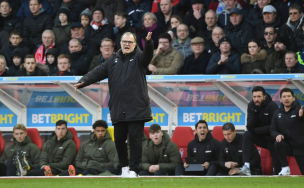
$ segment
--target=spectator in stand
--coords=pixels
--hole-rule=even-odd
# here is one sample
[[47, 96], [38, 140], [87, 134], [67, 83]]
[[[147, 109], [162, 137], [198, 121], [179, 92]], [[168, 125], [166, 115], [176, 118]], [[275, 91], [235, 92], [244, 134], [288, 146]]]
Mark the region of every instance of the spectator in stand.
[[[21, 7], [20, 7], [16, 16], [20, 18], [20, 19], [24, 21], [25, 18], [32, 15], [32, 13], [30, 9], [30, 1], [28, 0], [20, 0], [21, 4]], [[42, 6], [41, 11], [45, 12], [49, 15], [51, 16], [53, 12], [53, 8], [49, 3], [47, 0], [39, 0], [39, 1]]]
[[269, 55], [268, 55], [265, 66], [266, 72], [267, 74], [272, 73], [280, 73], [285, 72], [287, 68], [285, 63], [285, 59], [284, 57], [289, 48], [289, 39], [286, 37], [282, 37], [278, 36], [280, 37], [276, 37], [274, 46], [275, 50], [276, 51]]
[[[25, 0], [7, 0], [5, 0], [7, 1], [8, 1], [12, 10], [11, 13], [13, 16], [16, 16], [19, 9], [21, 5], [21, 2]], [[3, 0], [0, 1], [5, 1]]]
[[53, 31], [51, 30], [45, 30], [42, 35], [42, 44], [36, 49], [35, 54], [35, 58], [37, 63], [46, 64], [46, 54], [49, 49], [54, 48], [55, 48], [55, 36]]
[[100, 51], [101, 53], [93, 58], [92, 62], [91, 63], [88, 71], [90, 71], [94, 69], [96, 67], [100, 65], [106, 61], [109, 57], [111, 57], [114, 51], [114, 45], [112, 40], [108, 38], [104, 38], [101, 42]]
[[267, 51], [262, 49], [262, 51], [259, 42], [255, 39], [251, 40], [250, 40], [248, 44], [248, 52], [250, 53], [243, 53], [241, 57], [241, 61], [242, 65], [241, 74], [250, 74], [254, 73], [257, 74], [257, 73], [261, 74], [265, 74], [266, 71], [264, 67], [265, 67], [265, 64], [267, 56]]
[[[173, 41], [174, 40], [179, 37], [177, 35], [176, 29], [178, 25], [183, 23], [183, 21], [180, 17], [176, 15], [172, 15], [170, 19], [170, 21], [171, 25], [170, 25], [168, 33], [171, 35]], [[172, 35], [170, 34], [171, 32], [169, 31], [172, 31]]]
[[280, 36], [287, 37], [289, 38], [291, 46], [290, 47], [291, 50], [296, 52], [297, 51], [301, 51], [304, 45], [304, 15], [302, 12], [303, 7], [302, 7], [297, 4], [294, 4], [289, 7], [289, 17], [286, 23], [281, 27], [280, 32]]
[[208, 10], [205, 14], [205, 21], [206, 25], [204, 29], [203, 27], [202, 30], [198, 31], [197, 36], [199, 36], [203, 38], [205, 42], [205, 46], [210, 44], [211, 42], [212, 44], [212, 33], [214, 28], [217, 27], [217, 19], [218, 21], [215, 11], [211, 10]]
[[215, 27], [212, 31], [212, 39], [211, 43], [207, 44], [206, 49], [207, 52], [211, 54], [216, 53], [214, 52], [219, 51], [219, 40], [223, 37], [225, 36], [223, 29], [219, 27]]
[[283, 24], [284, 23], [288, 20], [289, 16], [289, 7], [294, 4], [298, 4], [302, 8], [301, 12], [304, 12], [303, 1], [304, 0], [276, 0], [278, 1], [274, 1], [275, 6], [278, 11], [279, 13], [280, 11], [280, 16], [282, 20]]
[[1, 15], [0, 18], [0, 49], [2, 49], [2, 48], [8, 41], [9, 37], [9, 33], [5, 30], [4, 29], [4, 19]]
[[268, 55], [269, 55], [275, 51], [274, 48], [274, 42], [277, 35], [276, 30], [274, 27], [271, 26], [267, 27], [266, 27], [264, 31], [264, 36], [265, 40], [264, 40], [261, 45], [263, 50], [264, 49], [266, 50]]
[[83, 75], [87, 73], [90, 66], [90, 64], [92, 60], [92, 56], [88, 53], [88, 49], [84, 49], [79, 39], [74, 38], [70, 40], [69, 45], [70, 56], [71, 64], [71, 69], [75, 69], [77, 71], [78, 75]]
[[184, 17], [180, 12], [174, 8], [171, 0], [161, 0], [160, 5], [160, 10], [157, 10], [159, 11], [155, 13], [155, 15], [157, 18], [157, 25], [162, 28], [163, 31], [167, 31], [169, 29], [170, 25], [170, 17], [173, 15], [177, 15], [181, 17], [183, 19]]
[[141, 31], [139, 32], [138, 45], [141, 48], [139, 49], [144, 49], [145, 41], [146, 35], [147, 37], [148, 32], [153, 32], [152, 39], [154, 42], [154, 49], [157, 49], [158, 47], [158, 36], [162, 33], [164, 32], [162, 28], [163, 27], [158, 26], [156, 17], [153, 13], [149, 12], [145, 13], [142, 20], [143, 24], [143, 27]]
[[53, 7], [54, 8], [53, 12], [52, 17], [56, 19], [54, 19], [54, 24], [58, 23], [59, 21], [59, 14], [61, 13], [60, 10], [61, 8], [65, 8], [69, 10], [70, 14], [69, 15], [69, 21], [71, 22], [75, 22], [79, 21], [79, 16], [81, 12], [85, 9], [85, 7], [82, 3], [77, 1], [78, 0], [56, 0]]
[[23, 50], [20, 48], [15, 48], [12, 54], [11, 58], [13, 63], [9, 68], [9, 76], [15, 76], [20, 73], [17, 73], [21, 71], [21, 66], [23, 62], [24, 56]]
[[224, 37], [220, 39], [219, 44], [219, 48], [220, 50], [215, 52], [210, 59], [206, 69], [206, 74], [239, 74], [241, 70], [240, 55], [233, 50], [232, 47], [231, 41], [228, 37]]
[[206, 68], [208, 64], [211, 54], [208, 54], [205, 49], [205, 42], [203, 38], [199, 37], [195, 37], [195, 38], [191, 40], [191, 48], [193, 52], [193, 54], [192, 54], [187, 57], [186, 58], [182, 67], [179, 73], [180, 74], [206, 74]]
[[60, 8], [58, 11], [59, 20], [55, 25], [52, 31], [54, 32], [55, 38], [56, 39], [55, 42], [56, 46], [60, 47], [62, 45], [70, 40], [70, 28], [71, 24], [69, 21], [70, 15], [70, 11], [66, 8]]
[[1, 15], [4, 19], [4, 30], [8, 32], [9, 33], [15, 29], [22, 30], [22, 21], [17, 17], [12, 14], [12, 9], [8, 0], [3, 0], [0, 4], [0, 9]]
[[289, 52], [286, 52], [285, 57], [285, 62], [287, 69], [284, 73], [290, 73], [294, 74], [299, 73], [304, 73], [304, 70], [300, 68], [300, 66], [298, 62], [298, 57], [296, 53], [291, 51], [287, 51]]
[[[96, 0], [96, 4], [95, 7], [102, 7], [104, 11], [103, 17], [107, 19], [108, 23], [112, 26], [114, 25], [114, 13], [117, 12], [125, 12], [127, 8], [126, 4], [126, 0]], [[101, 42], [99, 41], [98, 41], [99, 43]]]
[[[208, 7], [209, 11], [210, 9], [215, 11], [218, 17], [224, 10], [225, 6], [225, 5], [223, 1], [219, 0], [212, 0], [209, 5]], [[243, 0], [237, 0], [237, 2], [242, 6], [240, 7], [244, 8], [246, 7]], [[252, 0], [250, 1], [254, 1], [252, 4], [255, 4], [255, 1], [256, 0]], [[253, 7], [252, 5], [251, 9]]]
[[47, 75], [51, 75], [54, 74], [57, 70], [57, 58], [59, 54], [58, 50], [56, 48], [53, 48], [49, 49], [46, 53], [46, 64], [49, 68], [49, 74]]
[[19, 30], [14, 30], [10, 33], [9, 40], [4, 46], [3, 46], [1, 51], [4, 56], [5, 56], [8, 68], [9, 67], [11, 67], [13, 65], [12, 58], [13, 51], [16, 49], [21, 49], [19, 50], [23, 51], [23, 54], [29, 54], [31, 53], [29, 48], [26, 46], [22, 40], [21, 33]]
[[21, 71], [15, 73], [17, 74], [14, 75], [19, 76], [45, 76], [48, 74], [49, 70], [48, 66], [40, 63], [36, 63], [35, 57], [32, 55], [26, 55], [24, 59], [24, 62], [21, 67]]
[[127, 1], [127, 8], [125, 13], [127, 14], [127, 23], [131, 26], [137, 31], [140, 31], [143, 25], [142, 24], [142, 19], [144, 14], [151, 11], [152, 5], [150, 0], [131, 0]]
[[[152, 3], [152, 8], [151, 12], [155, 14], [160, 8], [160, 4], [161, 0], [154, 0]], [[173, 6], [178, 6], [178, 4], [182, 1], [184, 0], [172, 0]], [[182, 6], [185, 6], [185, 4], [182, 4]], [[190, 3], [189, 7], [189, 9], [191, 5]], [[187, 0], [184, 1], [187, 2]]]
[[6, 61], [4, 56], [0, 55], [0, 77], [4, 77], [9, 76], [8, 71], [6, 68], [7, 66]]
[[[184, 23], [188, 26], [191, 32], [190, 31], [190, 37], [195, 37], [197, 33], [200, 30], [204, 30], [206, 27], [205, 20], [205, 16], [206, 8], [205, 10], [204, 0], [191, 0], [192, 8], [185, 17]], [[192, 32], [193, 34], [192, 36], [191, 34]]]
[[159, 35], [158, 47], [155, 51], [154, 49], [154, 54], [153, 59], [152, 59], [148, 68], [152, 73], [152, 74], [161, 75], [173, 75], [178, 73], [183, 63], [183, 59], [182, 54], [171, 46], [172, 42], [171, 36], [167, 33], [166, 33]]
[[60, 56], [59, 54], [57, 61], [58, 61], [57, 66], [57, 67], [56, 71], [52, 74], [49, 75], [53, 76], [74, 76], [74, 74], [73, 73], [69, 71], [71, 66], [70, 59], [70, 57], [69, 56], [65, 54], [61, 54]]
[[89, 26], [86, 27], [85, 32], [85, 38], [87, 38], [94, 49], [94, 50], [98, 50], [100, 46], [100, 43], [103, 38], [109, 38], [113, 40], [114, 40], [114, 36], [113, 27], [110, 25], [109, 24], [107, 18], [104, 17], [104, 12], [103, 8], [99, 7], [95, 7], [92, 12], [93, 18], [93, 19]]
[[248, 43], [253, 37], [252, 29], [253, 29], [251, 25], [244, 20], [240, 11], [238, 8], [234, 8], [230, 10], [230, 23], [225, 29], [225, 35], [231, 39], [233, 48], [237, 49], [238, 53], [241, 54], [247, 52], [247, 47]]
[[189, 31], [188, 26], [184, 24], [181, 24], [177, 26], [177, 34], [178, 38], [172, 43], [172, 47], [177, 50], [183, 55], [183, 59], [184, 59], [188, 56], [193, 53], [191, 47], [191, 42], [190, 44], [191, 39], [189, 37]]
[[84, 29], [89, 25], [92, 19], [92, 15], [90, 10], [87, 8], [81, 12], [80, 17], [80, 21]]
[[246, 20], [247, 21], [253, 26], [255, 26], [260, 23], [262, 22], [263, 18], [263, 8], [268, 5], [270, 4], [271, 0], [257, 0], [257, 5], [253, 6], [255, 7], [249, 10], [249, 14]]
[[26, 18], [23, 23], [23, 29], [22, 33], [24, 42], [27, 44], [30, 49], [30, 50], [34, 50], [38, 45], [41, 45], [42, 41], [42, 34], [45, 30], [52, 29], [53, 27], [53, 22], [51, 16], [48, 15], [42, 8], [41, 0], [30, 0], [30, 8], [32, 15], [31, 15], [27, 17]]
[[129, 32], [134, 33], [134, 29], [127, 23], [127, 14], [124, 12], [118, 12], [116, 13], [115, 14], [115, 19], [114, 17], [115, 26], [117, 30], [117, 33], [115, 33], [115, 51], [119, 51], [117, 50], [121, 49], [120, 41], [122, 36], [125, 32]]

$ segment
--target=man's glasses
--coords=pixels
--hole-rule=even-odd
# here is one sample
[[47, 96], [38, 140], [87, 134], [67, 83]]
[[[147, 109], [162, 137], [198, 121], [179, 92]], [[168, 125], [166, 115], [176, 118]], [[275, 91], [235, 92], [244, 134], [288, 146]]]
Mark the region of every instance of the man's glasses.
[[289, 12], [289, 15], [297, 15], [299, 13], [297, 12]]
[[134, 43], [133, 41], [123, 41], [125, 40], [121, 41], [123, 45], [124, 44], [130, 44], [130, 45]]
[[266, 36], [269, 35], [273, 35], [275, 33], [271, 32], [264, 32], [265, 37]]

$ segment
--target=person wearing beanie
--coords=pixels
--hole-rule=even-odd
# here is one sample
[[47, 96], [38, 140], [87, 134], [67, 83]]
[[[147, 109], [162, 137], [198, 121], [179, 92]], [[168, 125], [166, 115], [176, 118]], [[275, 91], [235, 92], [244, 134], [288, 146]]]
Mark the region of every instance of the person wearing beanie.
[[14, 76], [20, 72], [21, 70], [21, 66], [23, 62], [24, 57], [24, 53], [22, 49], [20, 48], [15, 48], [13, 51], [11, 58], [11, 60], [13, 63], [11, 66], [7, 66], [9, 67], [9, 72], [8, 70], [9, 76]]
[[68, 42], [69, 41], [71, 36], [70, 35], [70, 28], [71, 24], [69, 21], [70, 16], [70, 12], [69, 9], [65, 8], [60, 8], [58, 12], [59, 20], [59, 22], [55, 24], [54, 28], [52, 29], [55, 35], [56, 42], [55, 40], [56, 46], [60, 46], [66, 42]]
[[[203, 0], [191, 0], [192, 8], [189, 12], [185, 17], [184, 23], [189, 27], [193, 34], [193, 36], [190, 35], [191, 38], [195, 36], [199, 30], [206, 30], [207, 24], [206, 26], [205, 19], [205, 15], [206, 9]], [[190, 33], [191, 35], [191, 32]]]
[[219, 40], [219, 51], [216, 51], [212, 56], [208, 63], [206, 70], [206, 74], [239, 74], [241, 71], [240, 55], [233, 50], [232, 48], [232, 44], [231, 40], [227, 37], [224, 37]]
[[[113, 26], [114, 24], [114, 14], [117, 12], [125, 12], [127, 7], [126, 4], [126, 0], [96, 0], [96, 4], [95, 7], [102, 7], [104, 11], [103, 18], [106, 18], [109, 24]], [[132, 0], [128, 0], [130, 1]], [[98, 42], [100, 42], [99, 40]]]
[[80, 21], [84, 28], [86, 28], [88, 26], [92, 19], [92, 15], [90, 10], [87, 8], [85, 10], [81, 12], [80, 17]]
[[49, 68], [49, 75], [50, 75], [54, 74], [57, 70], [57, 58], [59, 54], [59, 51], [55, 48], [51, 48], [53, 49], [48, 50], [46, 54], [46, 64]]
[[7, 0], [3, 0], [0, 4], [0, 9], [1, 15], [4, 19], [4, 26], [3, 30], [7, 31], [9, 33], [15, 29], [22, 30], [22, 22], [19, 18], [12, 14], [12, 8], [9, 1]]
[[275, 50], [276, 51], [269, 55], [268, 55], [265, 66], [266, 72], [267, 74], [274, 73], [281, 73], [285, 72], [287, 68], [285, 62], [285, 55], [289, 48], [289, 40], [287, 37], [283, 37], [279, 36], [277, 37], [276, 37], [274, 45]]
[[56, 0], [53, 6], [53, 10], [54, 9], [52, 17], [56, 19], [54, 19], [54, 24], [58, 23], [59, 19], [59, 12], [61, 8], [65, 8], [69, 10], [70, 14], [69, 18], [69, 22], [75, 22], [79, 21], [79, 16], [80, 14], [85, 8], [84, 4], [80, 2], [77, 1], [79, 0]]

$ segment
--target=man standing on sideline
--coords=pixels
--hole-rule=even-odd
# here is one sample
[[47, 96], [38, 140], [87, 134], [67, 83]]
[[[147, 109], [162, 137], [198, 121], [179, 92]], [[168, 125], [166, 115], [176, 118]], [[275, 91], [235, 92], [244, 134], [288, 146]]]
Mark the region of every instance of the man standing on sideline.
[[250, 159], [251, 153], [250, 146], [252, 143], [256, 145], [266, 149], [270, 151], [272, 157], [274, 168], [275, 169], [274, 173], [276, 176], [279, 172], [280, 167], [280, 163], [276, 154], [274, 150], [274, 146], [273, 144], [275, 140], [271, 137], [270, 132], [271, 121], [273, 116], [274, 111], [279, 108], [275, 102], [274, 102], [269, 94], [265, 92], [264, 88], [260, 86], [255, 86], [252, 90], [253, 100], [248, 104], [247, 115], [247, 126], [248, 131], [245, 132], [243, 136], [244, 137], [243, 144], [243, 153], [244, 165], [239, 172], [245, 175], [251, 175], [250, 166]]
[[275, 151], [281, 163], [282, 170], [278, 175], [290, 175], [290, 168], [288, 165], [287, 156], [294, 156], [298, 165], [302, 175], [304, 175], [304, 123], [303, 108], [295, 97], [293, 90], [287, 88], [283, 88], [280, 92], [280, 103], [281, 108], [277, 109], [274, 113], [271, 126], [270, 132], [272, 137], [276, 140], [274, 144]]
[[[122, 35], [121, 42], [121, 48], [117, 53], [112, 55], [106, 62], [100, 65], [87, 74], [82, 77], [76, 85], [74, 85], [75, 89], [84, 87], [104, 79], [108, 78], [109, 89], [110, 93], [110, 99], [109, 104], [111, 119], [114, 126], [114, 137], [119, 159], [118, 171], [122, 170], [122, 177], [137, 177], [139, 170], [139, 165], [142, 160], [142, 136], [145, 122], [152, 120], [151, 111], [146, 80], [146, 70], [153, 57], [153, 53], [154, 49], [153, 40], [151, 40], [152, 32], [147, 33], [144, 52], [140, 50], [136, 43], [136, 37], [133, 33], [127, 32]], [[128, 159], [127, 146], [126, 142], [128, 133], [129, 135], [130, 147], [130, 164]]]

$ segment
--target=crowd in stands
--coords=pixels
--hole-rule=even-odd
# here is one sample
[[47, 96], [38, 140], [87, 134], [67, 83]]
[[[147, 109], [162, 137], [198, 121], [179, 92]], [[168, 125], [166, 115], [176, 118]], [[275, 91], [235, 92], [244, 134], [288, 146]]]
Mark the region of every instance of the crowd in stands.
[[[304, 0], [298, 0], [141, 0], [4, 0], [0, 0], [0, 43], [1, 57], [0, 76], [30, 76], [83, 75], [90, 71], [107, 60], [114, 53], [120, 50], [120, 40], [123, 33], [128, 32], [136, 33], [137, 39], [137, 48], [142, 49], [146, 46], [144, 42], [148, 32], [152, 32], [152, 39], [154, 43], [154, 57], [147, 69], [147, 74], [160, 74], [164, 75], [181, 74], [259, 74], [282, 73], [304, 73], [304, 59]], [[67, 59], [69, 64], [65, 70], [61, 70], [58, 57]], [[32, 55], [34, 70], [27, 68], [26, 62]]]

